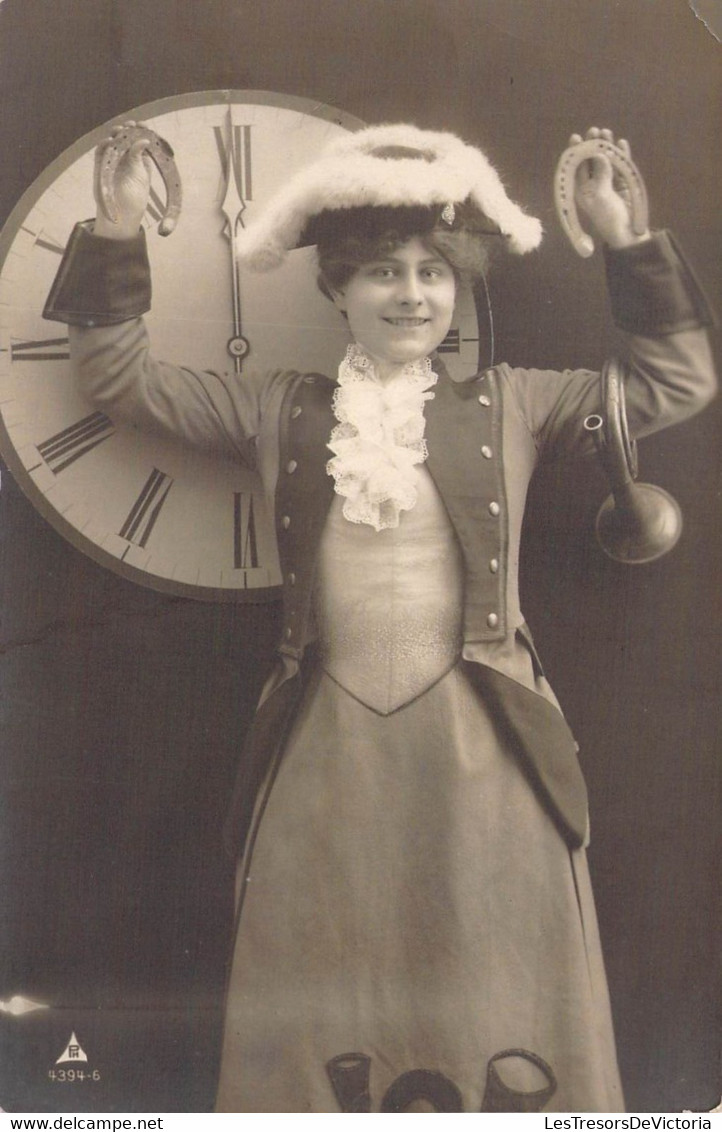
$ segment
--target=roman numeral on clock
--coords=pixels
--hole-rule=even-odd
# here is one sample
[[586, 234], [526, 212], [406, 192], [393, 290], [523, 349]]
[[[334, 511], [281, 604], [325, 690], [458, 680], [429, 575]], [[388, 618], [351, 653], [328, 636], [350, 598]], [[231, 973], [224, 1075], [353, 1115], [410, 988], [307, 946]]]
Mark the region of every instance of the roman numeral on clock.
[[111, 420], [101, 412], [96, 412], [71, 425], [37, 445], [37, 450], [50, 469], [57, 475], [81, 457], [111, 437], [115, 433], [115, 428]]
[[137, 546], [144, 548], [147, 543], [174, 482], [172, 477], [154, 467], [119, 532], [120, 536]]
[[151, 186], [149, 193], [149, 199], [144, 220], [144, 223], [151, 226], [160, 222], [164, 215], [166, 205], [156, 190]]
[[233, 529], [234, 569], [256, 568], [259, 564], [256, 522], [254, 511], [254, 497], [252, 493], [244, 492], [234, 492], [234, 518]]
[[11, 343], [10, 351], [12, 362], [19, 362], [52, 361], [57, 360], [69, 360], [69, 341], [68, 337], [56, 338]]
[[446, 336], [437, 348], [438, 353], [454, 353], [458, 354], [460, 351], [460, 332], [458, 328], [453, 328], [448, 331]]
[[213, 128], [222, 169], [224, 184], [228, 184], [231, 171], [239, 195], [243, 203], [252, 200], [251, 143], [251, 125], [233, 125], [229, 120], [227, 127], [217, 126]]
[[34, 243], [36, 246], [61, 256], [64, 251], [64, 247], [56, 242], [51, 238], [41, 232], [37, 233], [33, 231], [25, 226], [21, 226], [23, 230], [33, 237]]

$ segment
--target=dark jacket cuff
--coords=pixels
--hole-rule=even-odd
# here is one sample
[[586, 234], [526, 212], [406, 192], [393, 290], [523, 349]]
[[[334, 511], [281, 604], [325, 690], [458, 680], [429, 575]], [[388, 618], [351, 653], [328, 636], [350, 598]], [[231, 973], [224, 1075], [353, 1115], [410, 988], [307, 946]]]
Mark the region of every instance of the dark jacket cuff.
[[43, 318], [80, 326], [100, 326], [116, 324], [139, 316], [148, 311], [151, 304], [151, 283], [145, 236], [142, 228], [136, 237], [126, 240], [115, 240], [97, 236], [91, 230], [92, 220], [75, 225], [43, 311]]
[[694, 272], [671, 233], [664, 231], [653, 234], [651, 239], [620, 249], [605, 248], [607, 279], [613, 317], [617, 326], [628, 332], [648, 336], [664, 335], [714, 324], [715, 317]]

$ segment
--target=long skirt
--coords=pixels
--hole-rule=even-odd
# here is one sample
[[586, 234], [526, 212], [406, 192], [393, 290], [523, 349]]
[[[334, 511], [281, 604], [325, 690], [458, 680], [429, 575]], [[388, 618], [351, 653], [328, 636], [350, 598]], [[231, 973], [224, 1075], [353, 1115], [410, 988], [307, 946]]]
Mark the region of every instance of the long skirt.
[[228, 991], [218, 1111], [255, 1112], [424, 1111], [623, 1111], [605, 976], [584, 850], [570, 851], [495, 727], [494, 720], [460, 668], [453, 669], [423, 695], [387, 716], [374, 713], [322, 672], [305, 699], [264, 804], [251, 859], [242, 878], [239, 920]]

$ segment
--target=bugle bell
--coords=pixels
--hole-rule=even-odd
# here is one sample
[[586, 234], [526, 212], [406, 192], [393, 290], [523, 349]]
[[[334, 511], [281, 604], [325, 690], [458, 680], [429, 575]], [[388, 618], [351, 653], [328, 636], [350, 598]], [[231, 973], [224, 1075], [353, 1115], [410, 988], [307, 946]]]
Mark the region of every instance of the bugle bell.
[[600, 459], [610, 481], [612, 493], [603, 503], [598, 512], [595, 526], [597, 539], [603, 551], [613, 560], [631, 565], [652, 562], [669, 552], [678, 541], [682, 530], [682, 513], [676, 500], [663, 489], [652, 484], [636, 482], [638, 467], [636, 442], [630, 440], [625, 407], [623, 369], [617, 360], [611, 359], [602, 367], [601, 386], [603, 414], [591, 414], [584, 420], [584, 428], [592, 434]]

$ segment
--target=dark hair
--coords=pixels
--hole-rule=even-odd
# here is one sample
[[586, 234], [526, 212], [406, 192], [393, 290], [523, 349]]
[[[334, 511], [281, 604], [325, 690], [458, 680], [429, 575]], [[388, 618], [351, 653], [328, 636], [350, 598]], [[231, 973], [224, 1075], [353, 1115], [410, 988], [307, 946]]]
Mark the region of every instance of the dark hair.
[[368, 206], [322, 213], [314, 222], [313, 236], [316, 243], [319, 269], [318, 286], [329, 299], [333, 290], [340, 290], [363, 264], [383, 258], [413, 238], [419, 237], [430, 250], [450, 264], [458, 281], [471, 282], [484, 275], [490, 258], [491, 239], [500, 235], [489, 227], [480, 228], [477, 220], [474, 225], [466, 223], [461, 206], [456, 206], [456, 215], [453, 227], [439, 220], [440, 208], [419, 206], [387, 207]]

